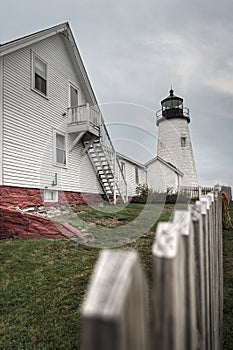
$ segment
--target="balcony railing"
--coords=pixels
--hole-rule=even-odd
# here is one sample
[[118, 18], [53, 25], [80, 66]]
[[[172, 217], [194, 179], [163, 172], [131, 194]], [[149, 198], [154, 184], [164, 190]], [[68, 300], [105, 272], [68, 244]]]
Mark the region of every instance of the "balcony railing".
[[70, 107], [68, 108], [69, 132], [76, 132], [85, 131], [86, 128], [87, 130], [88, 131], [95, 130], [99, 132], [99, 130], [101, 123], [101, 115], [99, 111], [94, 107], [93, 106], [89, 106], [89, 104], [84, 104], [86, 105], [82, 105], [75, 107]]
[[174, 107], [172, 108], [164, 109], [160, 109], [160, 110], [156, 112], [157, 125], [158, 125], [160, 121], [166, 119], [170, 119], [178, 117], [181, 118], [185, 118], [189, 123], [190, 121], [190, 115], [189, 110], [187, 107], [179, 108]]

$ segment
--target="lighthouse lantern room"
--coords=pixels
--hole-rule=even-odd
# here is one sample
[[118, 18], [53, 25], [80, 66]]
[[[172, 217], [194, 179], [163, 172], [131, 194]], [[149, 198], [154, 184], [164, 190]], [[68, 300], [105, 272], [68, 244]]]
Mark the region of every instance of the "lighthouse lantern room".
[[190, 121], [189, 110], [188, 108], [183, 106], [183, 99], [180, 97], [174, 95], [174, 91], [172, 88], [170, 91], [170, 95], [166, 98], [161, 101], [161, 103], [162, 109], [159, 110], [156, 115], [157, 115], [157, 126], [162, 120], [167, 119], [175, 118], [177, 117], [186, 119], [189, 124]]

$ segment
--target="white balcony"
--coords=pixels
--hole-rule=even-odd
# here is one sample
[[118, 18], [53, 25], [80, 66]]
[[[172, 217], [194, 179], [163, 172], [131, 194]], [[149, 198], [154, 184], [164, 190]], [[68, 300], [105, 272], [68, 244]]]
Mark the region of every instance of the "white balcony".
[[78, 134], [83, 132], [87, 132], [96, 136], [99, 137], [100, 135], [101, 115], [99, 111], [94, 107], [88, 105], [90, 104], [85, 104], [87, 105], [76, 106], [78, 107], [72, 107], [68, 108], [68, 133], [74, 133]]

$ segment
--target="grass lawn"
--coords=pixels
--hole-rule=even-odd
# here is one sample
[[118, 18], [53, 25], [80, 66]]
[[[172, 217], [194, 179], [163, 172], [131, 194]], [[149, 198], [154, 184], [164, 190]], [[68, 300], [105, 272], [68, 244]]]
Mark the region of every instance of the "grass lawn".
[[[26, 350], [33, 349], [69, 350], [80, 349], [80, 309], [84, 295], [87, 289], [89, 280], [99, 253], [100, 249], [79, 244], [65, 239], [53, 240], [24, 239], [8, 240], [0, 242], [0, 310], [0, 350], [22, 349]], [[224, 350], [232, 350], [233, 338], [232, 332], [233, 320], [233, 260], [232, 256], [233, 246], [233, 231], [225, 231], [223, 236], [224, 240]], [[86, 207], [79, 207], [77, 211], [80, 219], [88, 225], [87, 234], [90, 227], [94, 228], [123, 227], [133, 221], [143, 210], [143, 205], [137, 204], [131, 204], [124, 209], [113, 214], [106, 211], [102, 212]], [[151, 281], [152, 257], [151, 248], [157, 223], [152, 218], [149, 231], [143, 233], [140, 238], [131, 240], [123, 249], [136, 249], [139, 253], [150, 283]], [[158, 221], [168, 221], [173, 211], [173, 205], [166, 205]], [[97, 239], [97, 246], [103, 244], [116, 244], [116, 239], [106, 240], [106, 233], [98, 240], [97, 233], [94, 229], [93, 238]], [[159, 212], [155, 205], [149, 208], [142, 220], [141, 226], [149, 219], [149, 213], [154, 214]], [[72, 214], [67, 220], [80, 229], [80, 223], [77, 219], [77, 214]], [[120, 242], [124, 242], [123, 230], [122, 235]], [[233, 205], [231, 205], [231, 213], [233, 218]], [[127, 237], [126, 242], [133, 237]]]
[[[17, 240], [9, 240], [0, 242], [0, 310], [0, 349], [25, 349], [52, 349], [66, 349], [80, 349], [80, 308], [92, 272], [100, 250], [96, 248], [86, 246], [64, 239], [50, 240], [28, 239], [19, 239]], [[107, 212], [101, 212], [85, 207], [79, 207], [78, 217], [89, 224], [94, 223], [97, 228], [103, 228], [107, 225], [125, 227], [121, 224], [132, 222], [145, 207], [139, 204], [130, 204], [124, 209], [111, 215]], [[154, 219], [154, 213], [158, 211], [158, 206], [152, 205], [140, 224], [145, 225], [142, 238], [132, 240], [124, 249], [137, 249], [145, 266], [150, 281], [151, 279], [151, 249], [156, 223]], [[172, 213], [173, 205], [168, 205], [164, 209], [159, 219], [161, 221], [167, 221]], [[150, 220], [149, 213], [153, 216], [152, 224], [150, 232], [145, 232], [146, 220]], [[75, 216], [69, 218], [71, 224], [77, 224]], [[103, 243], [107, 242], [104, 234], [98, 242]], [[113, 236], [112, 240], [107, 240], [112, 244], [117, 243]], [[123, 231], [121, 231], [121, 242], [123, 242]], [[130, 242], [128, 237], [125, 242]]]
[[0, 269], [1, 288], [0, 315], [0, 349], [80, 349], [79, 336], [79, 309], [94, 265], [98, 255], [98, 251], [94, 249], [87, 249], [67, 240], [56, 240], [20, 239], [1, 242], [0, 247], [0, 258], [1, 262]]
[[167, 221], [174, 207], [173, 205], [167, 205], [164, 208], [164, 204], [150, 204], [148, 205], [136, 204], [125, 205], [109, 206], [97, 209], [86, 206], [79, 206], [70, 214], [61, 216], [53, 219], [55, 220], [68, 223], [82, 232], [84, 235], [88, 245], [97, 248], [111, 248], [129, 244], [133, 240], [137, 239], [149, 231], [155, 231], [158, 221], [165, 220]]

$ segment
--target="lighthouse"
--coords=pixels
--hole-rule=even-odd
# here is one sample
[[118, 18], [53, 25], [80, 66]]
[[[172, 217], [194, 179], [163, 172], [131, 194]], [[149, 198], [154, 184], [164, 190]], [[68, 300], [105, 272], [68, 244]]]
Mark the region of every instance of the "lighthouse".
[[170, 89], [169, 96], [161, 101], [161, 109], [156, 114], [156, 123], [158, 127], [158, 135], [157, 158], [164, 161], [172, 166], [183, 174], [180, 181], [179, 186], [192, 187], [198, 186], [198, 182], [194, 158], [190, 134], [189, 130], [190, 116], [189, 109], [183, 106], [183, 98], [174, 95], [174, 90]]

